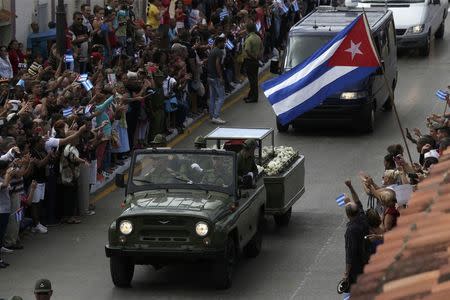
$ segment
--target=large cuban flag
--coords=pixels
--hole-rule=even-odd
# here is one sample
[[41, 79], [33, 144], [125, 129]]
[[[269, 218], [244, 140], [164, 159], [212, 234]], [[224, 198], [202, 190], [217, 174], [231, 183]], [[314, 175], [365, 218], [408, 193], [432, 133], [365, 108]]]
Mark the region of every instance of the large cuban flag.
[[365, 78], [375, 71], [381, 65], [372, 39], [370, 29], [365, 14], [361, 14], [350, 24], [339, 33], [327, 44], [302, 63], [284, 74], [263, 83], [262, 88], [281, 124], [286, 125], [300, 115], [316, 107], [329, 96], [343, 91], [353, 84]]

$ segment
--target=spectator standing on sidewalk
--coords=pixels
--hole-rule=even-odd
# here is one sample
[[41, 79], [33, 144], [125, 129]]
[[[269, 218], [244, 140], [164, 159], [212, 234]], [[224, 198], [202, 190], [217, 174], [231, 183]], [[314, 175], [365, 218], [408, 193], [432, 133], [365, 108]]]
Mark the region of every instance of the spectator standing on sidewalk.
[[89, 32], [87, 27], [83, 25], [84, 17], [81, 12], [75, 12], [73, 15], [73, 24], [69, 27], [70, 31], [74, 34], [74, 39], [72, 42], [74, 50], [76, 54], [78, 64], [79, 72], [81, 73], [85, 73], [87, 69], [88, 55], [88, 50]]
[[248, 96], [243, 100], [248, 103], [258, 102], [258, 79], [259, 59], [261, 55], [262, 47], [262, 43], [261, 39], [257, 33], [257, 29], [255, 23], [251, 23], [246, 26], [248, 34], [246, 39], [244, 43], [244, 56], [245, 54], [244, 64], [249, 82], [250, 88]]
[[225, 46], [225, 38], [219, 37], [215, 40], [214, 47], [208, 57], [207, 68], [209, 89], [210, 93], [209, 110], [210, 115], [212, 123], [219, 124], [224, 124], [227, 122], [220, 118], [220, 113], [224, 100], [225, 94], [224, 85], [223, 68], [222, 64], [223, 54], [223, 50]]
[[[3, 246], [3, 238], [8, 225], [10, 213], [11, 213], [11, 204], [9, 194], [9, 185], [13, 175], [13, 171], [12, 168], [9, 168], [9, 163], [6, 161], [0, 160], [0, 248], [4, 247]], [[1, 251], [0, 252], [0, 268], [5, 268], [10, 265], [2, 260]]]

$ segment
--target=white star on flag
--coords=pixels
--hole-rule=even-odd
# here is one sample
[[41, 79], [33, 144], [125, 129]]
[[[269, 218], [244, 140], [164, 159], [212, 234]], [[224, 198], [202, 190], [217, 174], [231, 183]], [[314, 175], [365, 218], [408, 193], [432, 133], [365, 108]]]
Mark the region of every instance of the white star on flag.
[[356, 44], [351, 40], [351, 44], [350, 48], [349, 48], [344, 51], [351, 53], [352, 59], [353, 60], [356, 54], [364, 54], [360, 51], [359, 47], [361, 46], [361, 42], [360, 42]]

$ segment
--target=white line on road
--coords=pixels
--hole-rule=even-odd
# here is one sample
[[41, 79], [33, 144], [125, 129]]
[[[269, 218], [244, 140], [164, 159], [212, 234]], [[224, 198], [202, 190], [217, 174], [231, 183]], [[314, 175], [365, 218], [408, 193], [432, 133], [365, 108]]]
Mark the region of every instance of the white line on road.
[[318, 264], [320, 261], [325, 255], [325, 251], [327, 248], [337, 236], [337, 234], [341, 233], [341, 229], [346, 222], [346, 219], [344, 218], [341, 223], [336, 229], [335, 231], [328, 239], [323, 245], [317, 254], [314, 260], [314, 261], [307, 269], [303, 280], [302, 280], [297, 288], [290, 298], [290, 300], [294, 300], [295, 299], [297, 295], [304, 286], [307, 280], [310, 276], [312, 272], [312, 267]]

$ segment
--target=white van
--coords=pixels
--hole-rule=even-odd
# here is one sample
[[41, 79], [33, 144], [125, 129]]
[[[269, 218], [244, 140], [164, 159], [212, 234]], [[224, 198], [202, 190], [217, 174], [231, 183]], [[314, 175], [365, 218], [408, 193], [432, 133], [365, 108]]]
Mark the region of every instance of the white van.
[[393, 12], [396, 31], [396, 35], [398, 43], [396, 47], [400, 48], [419, 49], [422, 56], [428, 56], [430, 51], [430, 44], [433, 36], [437, 39], [442, 39], [444, 35], [445, 25], [445, 20], [447, 16], [449, 4], [448, 0], [358, 0], [358, 7], [387, 7]]

